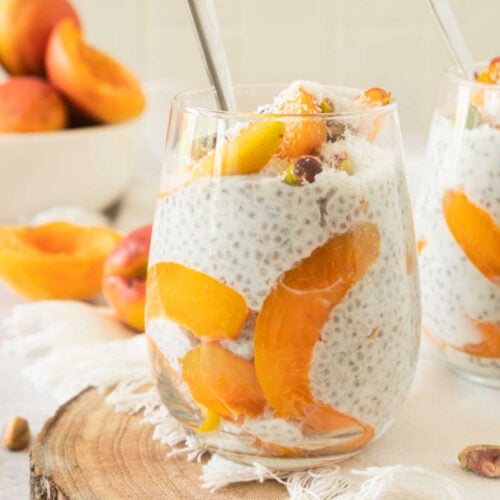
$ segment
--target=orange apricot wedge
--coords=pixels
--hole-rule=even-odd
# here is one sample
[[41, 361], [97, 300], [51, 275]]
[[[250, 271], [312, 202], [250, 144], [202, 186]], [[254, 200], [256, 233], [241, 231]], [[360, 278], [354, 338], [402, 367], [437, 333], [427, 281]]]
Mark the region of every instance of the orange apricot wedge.
[[481, 336], [481, 341], [473, 343], [468, 343], [461, 346], [449, 344], [443, 341], [424, 327], [424, 332], [434, 345], [444, 351], [448, 346], [458, 351], [474, 356], [482, 358], [500, 358], [500, 322], [494, 322], [481, 321], [473, 318], [467, 317], [467, 319]]
[[475, 356], [486, 358], [496, 358], [500, 359], [500, 322], [486, 322], [471, 318], [468, 318], [469, 320], [480, 334], [482, 339], [481, 342], [475, 343], [469, 343], [460, 348], [462, 351]]
[[[290, 160], [297, 158], [303, 155], [308, 155], [313, 153], [327, 140], [327, 129], [325, 121], [320, 118], [316, 119], [312, 117], [309, 119], [303, 118], [291, 119], [287, 122], [285, 135], [282, 143], [278, 151], [277, 156], [283, 159]], [[298, 115], [321, 114], [322, 110], [320, 104], [313, 95], [301, 87], [299, 87], [296, 92], [279, 106], [277, 113]]]
[[417, 247], [417, 252], [419, 256], [421, 253], [427, 245], [428, 243], [427, 239], [423, 237], [419, 237], [421, 238], [418, 238], [416, 243]]
[[202, 349], [200, 344], [187, 353], [181, 361], [182, 367], [182, 377], [188, 386], [190, 390], [192, 397], [207, 410], [211, 410], [222, 416], [229, 418], [233, 418], [233, 414], [225, 404], [214, 395], [205, 381], [201, 365]]
[[182, 376], [189, 388], [194, 399], [209, 411], [209, 417], [211, 411], [225, 418], [236, 420], [241, 416], [256, 417], [262, 413], [266, 405], [265, 400], [257, 380], [253, 363], [225, 349], [216, 341], [202, 342], [186, 354], [182, 360]]
[[214, 150], [207, 154], [194, 166], [192, 170], [195, 177], [211, 175], [223, 176], [228, 175], [244, 175], [256, 173], [263, 169], [279, 148], [283, 138], [285, 126], [281, 121], [275, 120], [271, 121], [256, 121], [244, 128], [233, 138], [227, 141], [222, 147], [221, 151]]
[[[189, 330], [198, 338], [221, 339], [236, 339], [248, 315], [249, 310], [245, 300], [241, 294], [232, 288], [208, 275], [185, 266], [174, 262], [164, 262], [153, 265], [148, 271], [148, 294], [147, 301], [152, 303], [146, 307], [148, 318], [156, 316], [164, 316]], [[157, 289], [157, 293], [149, 297], [149, 291]]]
[[361, 223], [346, 233], [333, 236], [327, 243], [313, 251], [310, 256], [285, 273], [267, 297], [257, 318], [254, 337], [256, 374], [266, 399], [276, 416], [283, 418], [298, 418], [303, 420], [306, 430], [324, 432], [359, 426], [362, 430], [361, 439], [352, 446], [359, 446], [373, 437], [373, 429], [349, 415], [344, 414], [320, 401], [315, 400], [311, 392], [309, 376], [314, 347], [334, 307], [340, 303], [348, 290], [364, 276], [379, 254], [380, 236], [377, 227], [371, 223]]
[[109, 228], [101, 226], [80, 226], [67, 222], [51, 222], [37, 227], [17, 226], [0, 226], [0, 277], [14, 290], [22, 296], [33, 299], [88, 299], [100, 291], [105, 259], [121, 238], [119, 234]]
[[[378, 108], [389, 104], [392, 99], [392, 93], [381, 88], [377, 87], [373, 87], [364, 91], [363, 93], [357, 96], [356, 100], [368, 108]], [[366, 137], [369, 142], [374, 142], [383, 124], [385, 116], [382, 114], [376, 114], [371, 119], [366, 131]]]
[[496, 284], [500, 284], [500, 228], [488, 212], [471, 202], [464, 192], [460, 191], [447, 191], [443, 198], [442, 206], [447, 225], [455, 240], [475, 267], [488, 279]]

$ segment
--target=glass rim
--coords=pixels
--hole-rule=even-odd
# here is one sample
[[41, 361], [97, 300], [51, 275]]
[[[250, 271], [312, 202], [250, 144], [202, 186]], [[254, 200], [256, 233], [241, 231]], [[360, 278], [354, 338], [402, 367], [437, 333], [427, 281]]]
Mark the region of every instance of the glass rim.
[[[383, 114], [388, 113], [397, 109], [397, 102], [395, 98], [391, 97], [391, 101], [387, 104], [376, 107], [369, 107], [357, 110], [325, 113], [268, 113], [252, 111], [247, 112], [237, 111], [226, 111], [208, 107], [198, 106], [188, 102], [188, 98], [192, 98], [203, 95], [216, 94], [213, 86], [193, 89], [185, 90], [176, 94], [171, 101], [172, 106], [187, 113], [199, 116], [218, 118], [250, 118], [256, 120], [264, 120], [280, 118], [293, 119], [302, 119], [309, 118], [331, 120], [337, 118], [344, 118], [355, 117], [370, 114]], [[238, 84], [233, 86], [236, 90], [241, 89], [278, 88], [282, 90], [286, 88], [289, 84], [278, 83], [274, 84]], [[328, 85], [321, 86], [334, 90], [358, 94], [366, 90], [352, 87]]]
[[[447, 67], [444, 72], [447, 79], [455, 82], [463, 86], [468, 87], [481, 89], [485, 89], [494, 92], [500, 92], [500, 84], [492, 84], [468, 80], [463, 77], [460, 69], [458, 65], [452, 65]], [[489, 64], [489, 61], [476, 61], [474, 64], [475, 75], [477, 74], [477, 70], [486, 68]]]

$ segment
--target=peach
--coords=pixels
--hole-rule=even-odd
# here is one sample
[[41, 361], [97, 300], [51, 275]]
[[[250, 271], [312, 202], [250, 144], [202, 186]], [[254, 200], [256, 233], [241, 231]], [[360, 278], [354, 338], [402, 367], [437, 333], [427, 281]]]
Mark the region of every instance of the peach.
[[100, 291], [104, 262], [108, 254], [121, 238], [115, 231], [103, 226], [80, 226], [65, 222], [51, 222], [37, 227], [15, 226], [0, 226], [0, 278], [21, 295], [33, 299], [87, 299], [95, 295]]
[[325, 244], [313, 251], [310, 256], [285, 273], [267, 297], [257, 317], [254, 341], [256, 375], [267, 401], [279, 418], [302, 418], [305, 422], [305, 429], [313, 431], [335, 431], [356, 425], [362, 428], [364, 438], [356, 446], [371, 438], [373, 431], [369, 426], [313, 398], [308, 378], [314, 346], [319, 339], [323, 328], [335, 306], [339, 304], [349, 289], [363, 277], [379, 255], [380, 237], [377, 227], [371, 223], [361, 223], [346, 233], [334, 236]]
[[221, 339], [236, 339], [248, 315], [249, 310], [245, 300], [241, 294], [232, 288], [208, 275], [174, 262], [163, 262], [155, 265], [149, 270], [148, 279], [148, 290], [152, 291], [148, 298], [148, 318], [159, 316], [164, 316], [188, 329], [198, 338]]
[[59, 93], [43, 80], [37, 77], [19, 77], [11, 78], [0, 85], [0, 133], [36, 132], [62, 129], [67, 125], [68, 117], [66, 106]]
[[78, 17], [72, 5], [66, 0], [1, 0], [0, 5], [0, 61], [7, 71], [14, 75], [28, 74], [45, 75], [45, 55], [48, 38], [53, 27], [61, 20], [65, 18], [71, 18], [75, 23], [79, 23]]
[[143, 110], [145, 106], [145, 98], [138, 80], [126, 68], [109, 56], [88, 46], [83, 38], [77, 23], [71, 19], [61, 20], [54, 28], [48, 42], [46, 56], [46, 68], [49, 79], [54, 86], [64, 94], [77, 110], [90, 118], [103, 123], [114, 123], [124, 121], [138, 116]]
[[144, 331], [145, 316], [146, 284], [147, 268], [151, 236], [152, 226], [146, 225], [131, 232], [111, 251], [106, 260], [104, 267], [104, 275], [102, 283], [102, 291], [107, 301], [114, 309], [119, 318], [127, 325], [137, 331]]

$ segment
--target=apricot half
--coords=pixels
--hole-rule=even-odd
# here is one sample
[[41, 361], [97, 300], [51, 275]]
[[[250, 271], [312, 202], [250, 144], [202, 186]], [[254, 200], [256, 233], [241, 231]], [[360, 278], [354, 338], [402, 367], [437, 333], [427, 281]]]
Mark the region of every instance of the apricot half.
[[59, 93], [41, 78], [33, 77], [19, 77], [11, 78], [0, 85], [0, 133], [41, 132], [62, 129], [67, 125], [68, 116], [66, 106]]
[[33, 299], [87, 299], [100, 292], [104, 261], [107, 255], [120, 239], [119, 235], [109, 228], [97, 226], [79, 226], [66, 222], [52, 222], [37, 227], [15, 226], [0, 226], [0, 277], [13, 289], [21, 295]]
[[489, 213], [471, 202], [463, 191], [447, 191], [444, 196], [442, 205], [445, 218], [448, 226], [455, 240], [475, 267], [488, 279], [496, 284], [500, 284], [500, 228], [495, 222]]
[[361, 427], [363, 437], [356, 446], [371, 438], [373, 431], [369, 426], [313, 398], [309, 381], [309, 375], [314, 347], [334, 307], [339, 304], [350, 288], [364, 276], [379, 254], [380, 236], [377, 227], [371, 223], [361, 223], [346, 233], [332, 237], [327, 243], [313, 251], [310, 256], [285, 273], [267, 297], [257, 318], [254, 337], [256, 374], [266, 399], [278, 417], [303, 419], [307, 429], [319, 431], [337, 430], [357, 425]]
[[46, 65], [48, 77], [54, 86], [61, 91], [78, 110], [89, 117], [103, 123], [111, 123], [124, 121], [137, 116], [143, 111], [145, 104], [145, 98], [138, 81], [133, 74], [120, 64], [109, 56], [86, 45], [79, 28], [73, 20], [65, 19], [58, 23], [52, 32], [48, 42], [46, 57]]
[[193, 397], [199, 404], [223, 417], [235, 420], [242, 415], [254, 417], [262, 413], [266, 404], [265, 400], [257, 380], [253, 363], [225, 349], [217, 341], [209, 341], [200, 343], [182, 359], [182, 375], [190, 390]]
[[51, 31], [58, 22], [65, 18], [70, 18], [78, 24], [78, 17], [72, 5], [66, 0], [1, 0], [0, 5], [0, 62], [11, 75], [45, 75], [45, 53], [48, 39]]
[[[298, 117], [287, 120], [285, 136], [277, 154], [280, 158], [291, 160], [303, 155], [308, 155], [313, 153], [327, 140], [327, 128], [324, 120], [312, 117], [308, 118], [302, 118]], [[294, 94], [282, 103], [278, 108], [278, 113], [299, 115], [318, 114], [322, 112], [320, 105], [314, 96], [301, 87], [299, 87]]]
[[237, 337], [246, 319], [249, 312], [245, 299], [235, 290], [223, 283], [203, 273], [174, 262], [164, 262], [153, 265], [148, 272], [148, 299], [147, 312], [148, 318], [164, 315], [169, 319], [188, 329], [198, 338], [225, 339], [233, 339]]

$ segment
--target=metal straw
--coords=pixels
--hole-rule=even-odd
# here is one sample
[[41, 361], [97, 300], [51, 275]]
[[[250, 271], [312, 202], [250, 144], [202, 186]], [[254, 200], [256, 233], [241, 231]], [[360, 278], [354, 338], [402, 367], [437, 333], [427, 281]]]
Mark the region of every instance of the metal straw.
[[212, 0], [186, 0], [204, 62], [209, 79], [215, 90], [215, 95], [218, 105], [221, 110], [236, 110], [236, 105], [231, 75], [218, 21], [216, 10]]
[[474, 80], [474, 60], [466, 44], [456, 18], [450, 5], [449, 0], [428, 0], [433, 11], [442, 35], [451, 54], [455, 62], [461, 70], [465, 78], [469, 80]]

